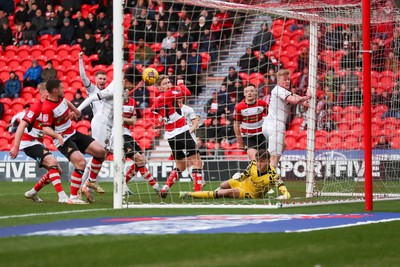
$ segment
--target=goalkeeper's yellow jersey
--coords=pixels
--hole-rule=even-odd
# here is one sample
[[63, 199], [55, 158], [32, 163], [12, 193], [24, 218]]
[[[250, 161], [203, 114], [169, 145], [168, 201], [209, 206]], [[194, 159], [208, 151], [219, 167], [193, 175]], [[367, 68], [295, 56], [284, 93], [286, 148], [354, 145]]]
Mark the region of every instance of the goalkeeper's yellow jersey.
[[275, 188], [275, 187], [279, 188], [280, 186], [284, 185], [282, 180], [281, 180], [274, 167], [270, 166], [267, 172], [263, 173], [258, 173], [257, 165], [256, 161], [252, 161], [248, 166], [246, 170], [242, 173], [241, 180], [243, 189], [249, 192], [253, 193], [255, 198], [259, 198], [263, 196], [265, 192], [268, 192], [271, 188]]

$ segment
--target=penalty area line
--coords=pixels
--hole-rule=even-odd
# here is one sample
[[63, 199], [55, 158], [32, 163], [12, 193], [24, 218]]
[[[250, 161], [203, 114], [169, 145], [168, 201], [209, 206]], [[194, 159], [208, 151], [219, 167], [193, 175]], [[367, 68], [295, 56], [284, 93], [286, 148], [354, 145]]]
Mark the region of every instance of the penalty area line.
[[104, 208], [100, 209], [96, 209], [82, 210], [66, 211], [56, 212], [38, 213], [25, 214], [17, 215], [0, 216], [0, 220], [3, 219], [19, 218], [30, 217], [41, 216], [54, 215], [67, 214], [74, 213], [78, 213], [94, 211], [101, 211], [112, 210], [112, 208]]

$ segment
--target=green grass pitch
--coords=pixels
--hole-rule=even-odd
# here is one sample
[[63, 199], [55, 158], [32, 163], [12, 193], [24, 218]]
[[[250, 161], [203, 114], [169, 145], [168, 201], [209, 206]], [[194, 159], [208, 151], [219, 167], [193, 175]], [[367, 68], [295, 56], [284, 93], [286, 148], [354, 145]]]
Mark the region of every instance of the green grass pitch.
[[[128, 235], [116, 236], [102, 235], [96, 236], [50, 237], [41, 236], [0, 238], [0, 266], [84, 266], [222, 266], [387, 266], [398, 266], [400, 261], [400, 221], [304, 233], [234, 234], [195, 234], [173, 235]], [[149, 209], [137, 208], [116, 210], [112, 210], [112, 183], [103, 183], [107, 193], [101, 196], [96, 195], [96, 204], [77, 206], [58, 204], [56, 195], [52, 186], [47, 186], [40, 193], [40, 197], [46, 202], [38, 204], [24, 198], [23, 193], [32, 187], [34, 183], [12, 183], [2, 182], [0, 186], [0, 227], [48, 222], [78, 218], [184, 215], [213, 214], [256, 214], [277, 213], [290, 214], [341, 213], [364, 212], [364, 203], [359, 203], [270, 210], [262, 209], [170, 209]], [[400, 212], [399, 201], [381, 201], [374, 203], [374, 212]], [[174, 193], [170, 201], [178, 199]], [[68, 191], [69, 186], [65, 182], [64, 187]], [[11, 215], [25, 215], [17, 217]], [[135, 190], [135, 185], [130, 187]]]

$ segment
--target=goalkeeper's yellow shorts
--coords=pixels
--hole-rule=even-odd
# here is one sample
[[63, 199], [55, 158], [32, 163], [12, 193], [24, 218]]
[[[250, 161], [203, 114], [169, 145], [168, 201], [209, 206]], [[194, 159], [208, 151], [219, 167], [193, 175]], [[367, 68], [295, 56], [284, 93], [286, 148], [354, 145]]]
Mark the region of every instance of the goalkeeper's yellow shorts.
[[228, 181], [231, 188], [235, 188], [239, 190], [240, 193], [239, 198], [256, 198], [255, 196], [255, 192], [254, 192], [249, 188], [242, 182], [238, 180], [234, 179], [229, 179]]

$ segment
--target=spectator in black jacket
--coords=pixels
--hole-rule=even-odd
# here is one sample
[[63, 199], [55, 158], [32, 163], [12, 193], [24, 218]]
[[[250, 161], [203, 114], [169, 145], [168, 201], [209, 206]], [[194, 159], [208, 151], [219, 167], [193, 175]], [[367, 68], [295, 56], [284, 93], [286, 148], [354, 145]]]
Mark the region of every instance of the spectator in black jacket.
[[28, 45], [32, 47], [34, 45], [38, 43], [37, 38], [37, 32], [35, 26], [33, 26], [29, 20], [25, 22], [25, 27], [23, 30], [22, 36], [22, 40], [20, 43], [20, 45]]
[[54, 10], [50, 11], [50, 16], [46, 18], [45, 26], [41, 32], [39, 32], [39, 35], [49, 34], [53, 36], [57, 34], [58, 34], [58, 18]]
[[75, 31], [74, 27], [71, 23], [71, 22], [69, 18], [64, 18], [63, 22], [63, 26], [61, 27], [60, 32], [61, 37], [58, 41], [58, 45], [67, 44], [67, 45], [71, 45], [75, 44]]
[[6, 47], [7, 46], [13, 44], [13, 38], [12, 31], [9, 27], [8, 23], [4, 23], [0, 29], [0, 46]]
[[250, 47], [246, 49], [246, 53], [241, 57], [238, 63], [238, 65], [240, 68], [240, 72], [244, 72], [249, 74], [254, 72], [258, 72], [258, 60], [256, 56], [254, 54], [251, 48], [252, 47]]
[[40, 33], [45, 27], [46, 20], [44, 16], [43, 15], [42, 10], [38, 9], [37, 9], [35, 13], [35, 15], [32, 19], [32, 25], [35, 26], [37, 33]]
[[97, 45], [96, 40], [93, 36], [89, 30], [85, 33], [85, 38], [82, 40], [81, 45], [82, 51], [88, 56], [90, 56], [97, 53], [96, 48]]
[[254, 51], [259, 50], [257, 51], [262, 51], [262, 53], [264, 53], [270, 50], [271, 46], [275, 45], [275, 41], [273, 36], [271, 32], [269, 31], [267, 23], [263, 23], [261, 26], [261, 31], [257, 32], [252, 42], [252, 50]]
[[17, 7], [19, 10], [15, 13], [14, 20], [14, 24], [16, 24], [20, 23], [25, 24], [25, 22], [29, 20], [28, 12], [27, 11], [25, 5], [21, 4], [18, 4]]
[[229, 72], [228, 76], [225, 77], [222, 83], [222, 85], [225, 85], [228, 91], [228, 92], [232, 92], [236, 89], [235, 88], [234, 84], [237, 79], [239, 79], [241, 83], [242, 81], [237, 72], [236, 71], [235, 67], [231, 66], [230, 68], [229, 66]]

